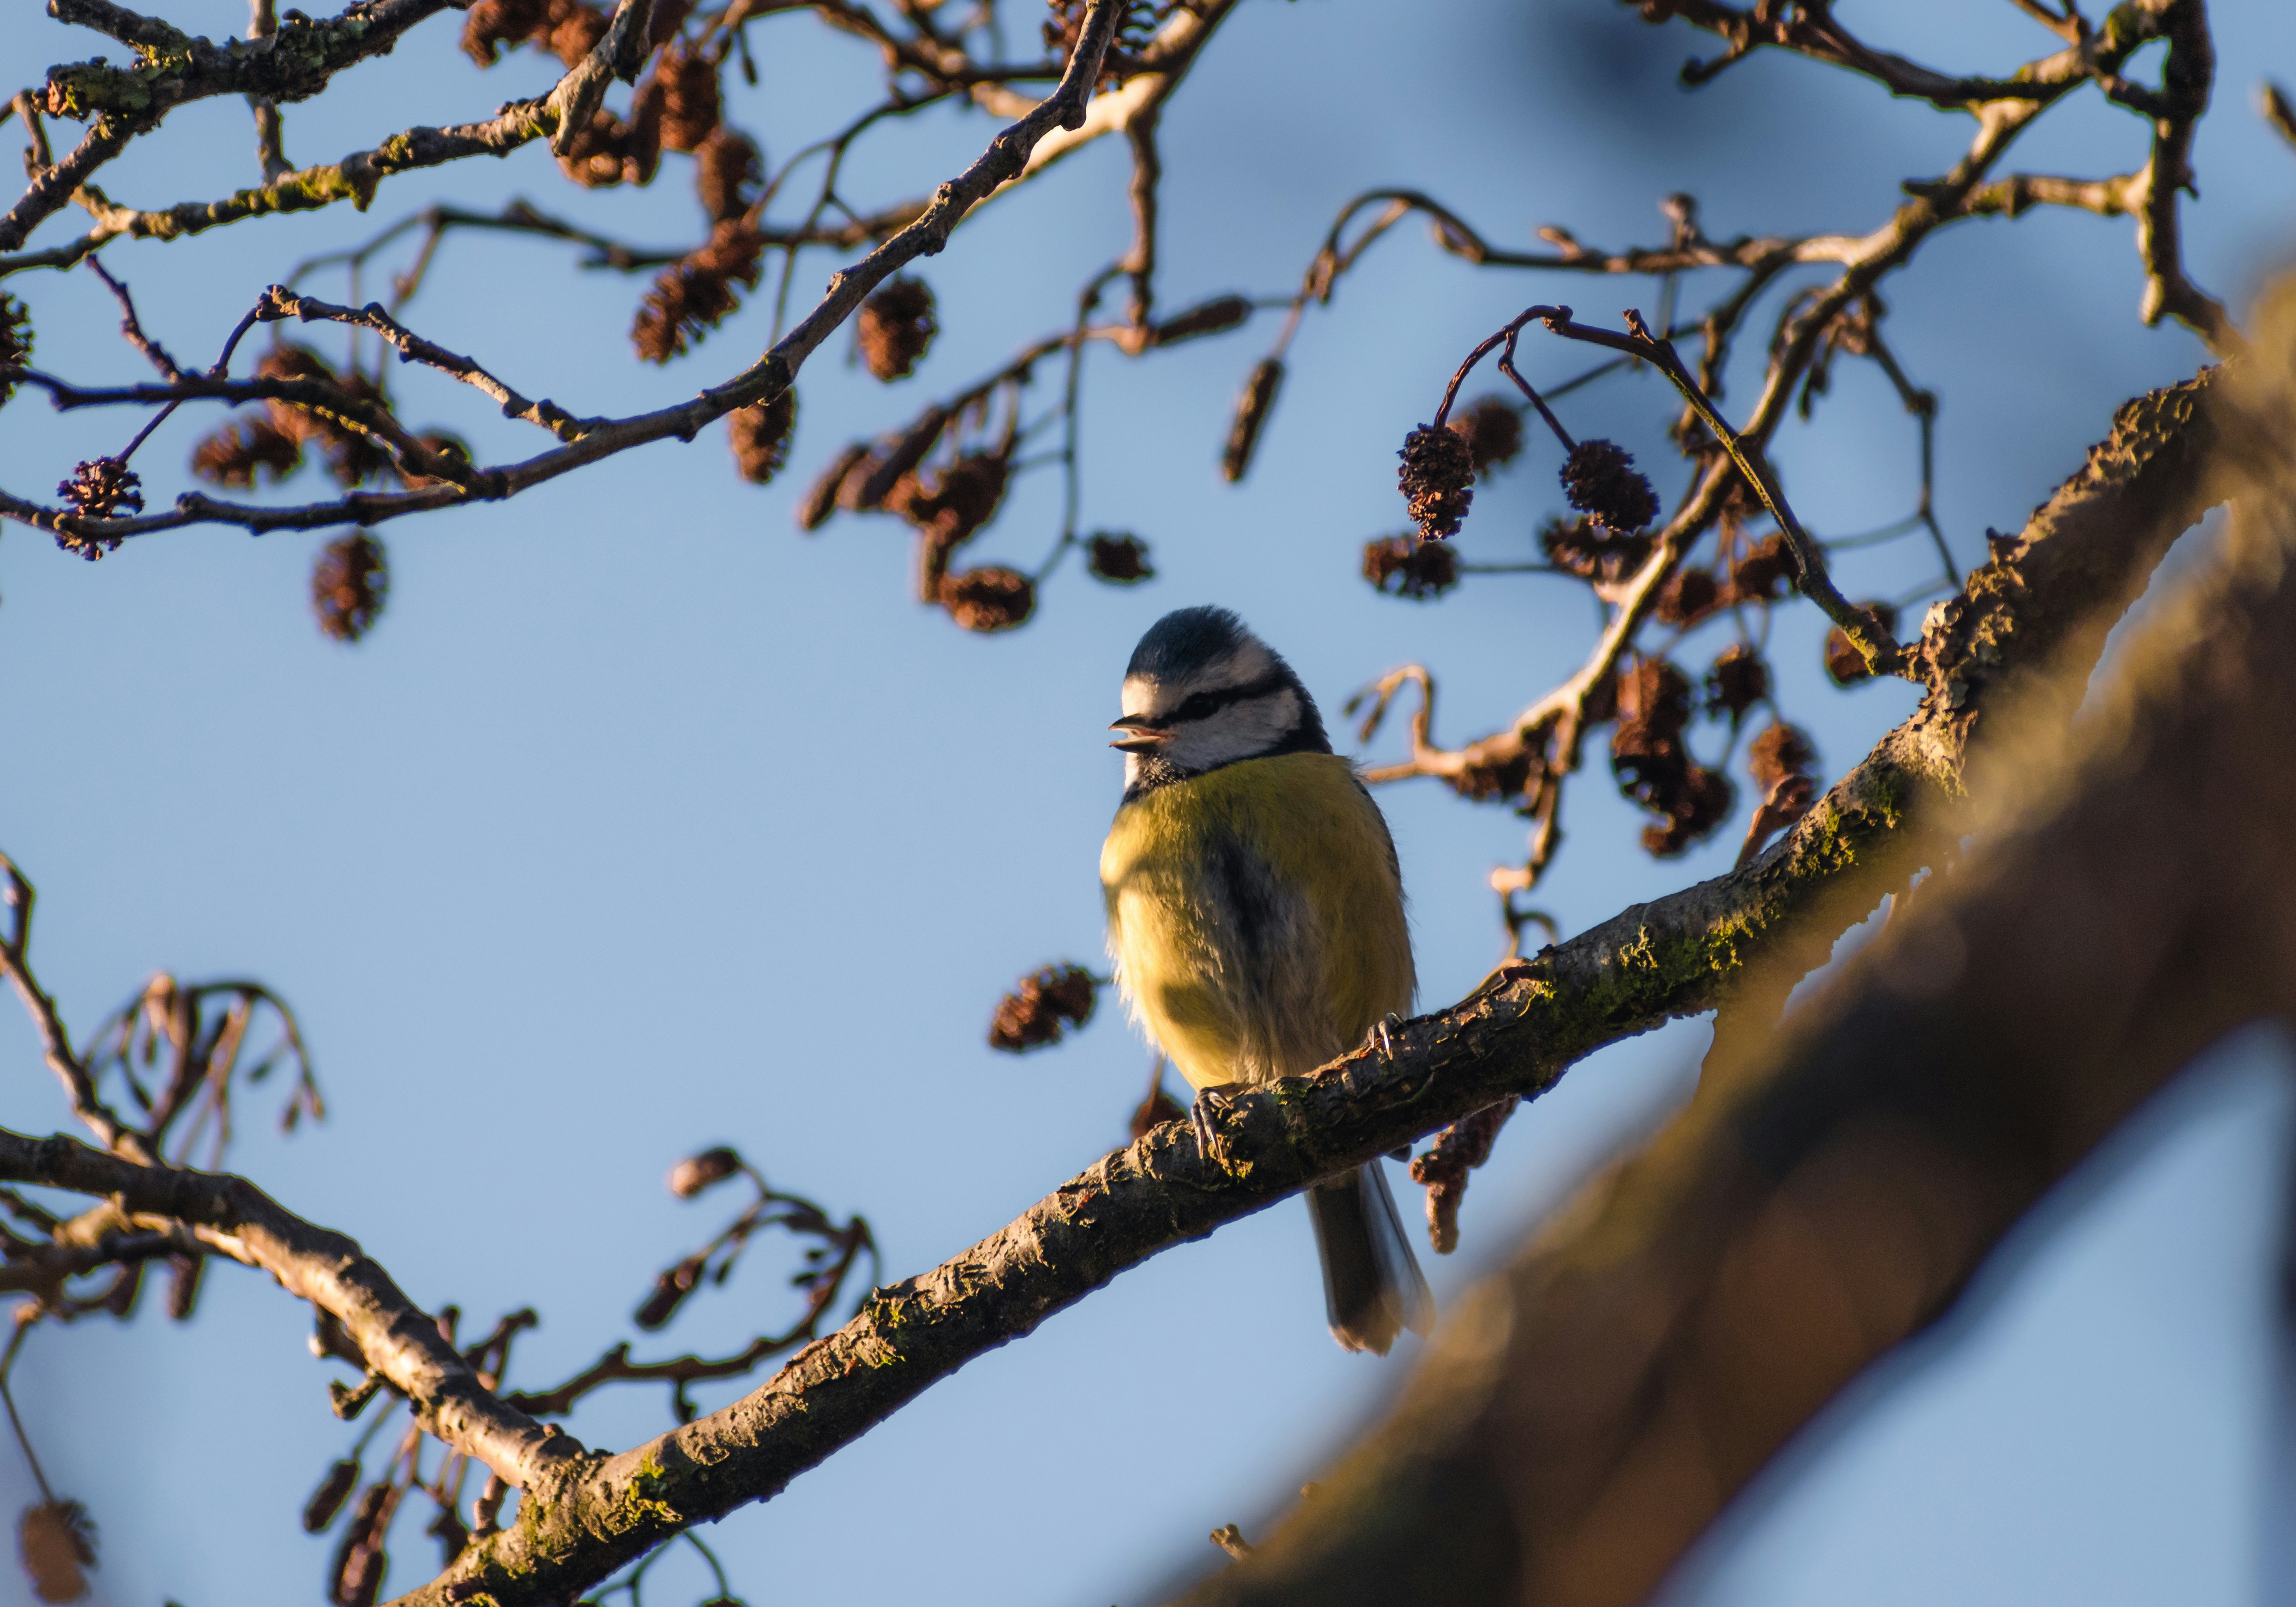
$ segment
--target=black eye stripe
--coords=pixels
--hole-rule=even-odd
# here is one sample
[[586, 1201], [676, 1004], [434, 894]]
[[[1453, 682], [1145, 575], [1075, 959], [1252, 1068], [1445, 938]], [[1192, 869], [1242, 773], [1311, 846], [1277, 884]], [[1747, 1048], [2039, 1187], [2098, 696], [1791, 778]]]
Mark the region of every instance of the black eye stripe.
[[1160, 722], [1160, 726], [1201, 720], [1232, 704], [1259, 697], [1283, 689], [1289, 685], [1289, 677], [1280, 671], [1274, 671], [1258, 680], [1225, 688], [1192, 694], [1177, 709]]

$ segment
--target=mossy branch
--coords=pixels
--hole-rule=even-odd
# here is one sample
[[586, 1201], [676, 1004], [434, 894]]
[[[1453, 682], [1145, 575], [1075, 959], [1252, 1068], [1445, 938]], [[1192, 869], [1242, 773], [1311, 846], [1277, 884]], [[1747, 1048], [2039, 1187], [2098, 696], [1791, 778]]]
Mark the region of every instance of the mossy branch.
[[1963, 788], [1980, 713], [2005, 691], [2024, 694], [2046, 670], [2095, 659], [2103, 635], [2089, 623], [2132, 600], [2169, 545], [2211, 500], [2201, 472], [2210, 375], [2124, 407], [2111, 437], [2013, 543], [2005, 542], [1918, 645], [1931, 688], [1923, 705], [1775, 847], [1747, 867], [1646, 905], [1496, 973], [1460, 1004], [1394, 1031], [1392, 1052], [1366, 1047], [1304, 1078], [1286, 1078], [1234, 1099], [1205, 1153], [1185, 1122], [1167, 1124], [1062, 1185], [1009, 1226], [929, 1273], [875, 1291], [853, 1319], [743, 1399], [628, 1452], [564, 1462], [531, 1489], [514, 1527], [472, 1546], [445, 1576], [401, 1600], [409, 1607], [487, 1601], [510, 1607], [565, 1600], [684, 1529], [768, 1497], [976, 1355], [1015, 1339], [1147, 1257], [1270, 1205], [1318, 1177], [1359, 1164], [1511, 1095], [1534, 1097], [1593, 1050], [1725, 1001], [1751, 964], [1805, 968], [1823, 958], [1837, 934], [1924, 860], [1926, 816]]

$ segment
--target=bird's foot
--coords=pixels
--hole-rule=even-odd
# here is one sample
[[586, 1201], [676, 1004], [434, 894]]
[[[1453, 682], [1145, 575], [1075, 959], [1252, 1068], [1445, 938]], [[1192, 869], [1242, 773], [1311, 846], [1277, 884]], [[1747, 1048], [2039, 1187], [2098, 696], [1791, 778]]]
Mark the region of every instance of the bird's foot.
[[1390, 1011], [1374, 1028], [1371, 1036], [1378, 1044], [1384, 1057], [1391, 1062], [1395, 1057], [1391, 1033], [1403, 1026], [1403, 1021], [1398, 1013]]
[[1238, 1082], [1208, 1086], [1200, 1090], [1192, 1104], [1189, 1119], [1201, 1154], [1210, 1156], [1216, 1141], [1218, 1121], [1231, 1107], [1233, 1095], [1242, 1091], [1246, 1086]]

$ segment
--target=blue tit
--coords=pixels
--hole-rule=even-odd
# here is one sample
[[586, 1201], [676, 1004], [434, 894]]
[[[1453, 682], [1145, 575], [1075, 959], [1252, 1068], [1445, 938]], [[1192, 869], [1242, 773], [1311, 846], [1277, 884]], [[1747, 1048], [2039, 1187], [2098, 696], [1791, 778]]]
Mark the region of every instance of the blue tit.
[[[1128, 666], [1113, 746], [1126, 752], [1126, 789], [1100, 861], [1116, 978], [1134, 1018], [1198, 1091], [1306, 1074], [1360, 1045], [1390, 1013], [1409, 1012], [1416, 985], [1397, 857], [1382, 816], [1349, 761], [1334, 754], [1312, 698], [1289, 665], [1226, 610], [1202, 606], [1169, 613], [1143, 636]], [[1355, 1172], [1316, 1182], [1307, 1194], [1321, 1256], [1331, 1331], [1344, 1348], [1386, 1353], [1402, 1327], [1427, 1332], [1433, 1305], [1377, 1159]]]

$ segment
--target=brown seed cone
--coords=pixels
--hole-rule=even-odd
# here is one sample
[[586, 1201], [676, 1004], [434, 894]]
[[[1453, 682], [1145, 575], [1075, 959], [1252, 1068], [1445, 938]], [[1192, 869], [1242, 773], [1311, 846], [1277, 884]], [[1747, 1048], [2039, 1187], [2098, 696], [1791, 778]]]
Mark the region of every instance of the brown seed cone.
[[713, 221], [724, 221], [742, 216], [750, 205], [762, 177], [762, 158], [756, 143], [747, 135], [720, 125], [696, 148], [695, 181], [697, 193], [703, 208]]
[[26, 1508], [20, 1517], [17, 1535], [20, 1558], [39, 1602], [59, 1603], [79, 1601], [89, 1593], [86, 1572], [97, 1566], [96, 1529], [84, 1505], [73, 1499], [42, 1501]]
[[850, 442], [820, 473], [795, 510], [795, 519], [800, 529], [810, 533], [821, 528], [840, 507], [841, 488], [849, 479], [866, 474], [873, 450], [867, 442]]
[[1153, 578], [1155, 571], [1149, 561], [1147, 544], [1136, 536], [1128, 533], [1096, 532], [1086, 540], [1088, 572], [1106, 583], [1128, 585], [1138, 583]]
[[[1836, 625], [1828, 634], [1823, 648], [1824, 664], [1829, 676], [1839, 685], [1848, 685], [1870, 677], [1871, 672], [1866, 660], [1843, 628]], [[1870, 602], [1861, 605], [1864, 611], [1874, 616], [1886, 635], [1895, 635], [1897, 627], [1897, 611], [1884, 602]]]
[[900, 275], [885, 282], [863, 302], [857, 321], [857, 336], [864, 364], [873, 377], [885, 383], [906, 377], [927, 352], [938, 331], [934, 296], [923, 280]]
[[1251, 315], [1251, 302], [1242, 296], [1229, 295], [1215, 298], [1184, 310], [1153, 325], [1155, 345], [1168, 346], [1203, 335], [1222, 332], [1240, 325]]
[[1001, 998], [990, 1025], [988, 1042], [992, 1048], [1016, 1054], [1060, 1041], [1070, 1025], [1081, 1027], [1089, 1021], [1095, 1005], [1098, 984], [1087, 970], [1072, 963], [1045, 966], [1021, 980], [1013, 990]]
[[1792, 556], [1783, 533], [1774, 531], [1744, 551], [1731, 566], [1730, 592], [1737, 601], [1773, 600], [1791, 587], [1796, 570]]
[[559, 57], [569, 69], [578, 65], [606, 36], [610, 21], [604, 10], [573, 0], [550, 0], [546, 20], [537, 41]]
[[107, 456], [78, 463], [71, 478], [58, 484], [58, 493], [76, 513], [84, 517], [104, 518], [142, 512], [144, 503], [140, 488], [140, 477], [119, 458]]
[[259, 469], [274, 483], [292, 474], [301, 464], [301, 442], [280, 430], [266, 414], [241, 416], [199, 440], [193, 449], [189, 466], [197, 478], [226, 489], [247, 490], [254, 488]]
[[1570, 452], [1559, 476], [1570, 505], [1590, 514], [1616, 531], [1636, 532], [1650, 523], [1659, 510], [1659, 500], [1648, 480], [1634, 468], [1632, 455], [1611, 441], [1597, 438], [1580, 441]]
[[1637, 658], [1621, 668], [1618, 676], [1617, 714], [1619, 731], [1612, 741], [1615, 753], [1623, 741], [1628, 752], [1649, 750], [1678, 737], [1688, 724], [1691, 713], [1691, 685], [1685, 675], [1670, 661], [1661, 659]]
[[313, 569], [311, 588], [314, 609], [323, 633], [335, 641], [356, 644], [372, 627], [384, 606], [389, 586], [387, 558], [382, 544], [370, 531], [358, 529], [324, 546]]
[[[448, 432], [433, 430], [415, 438], [420, 444], [439, 458], [465, 468], [472, 463], [472, 455], [468, 444], [460, 437]], [[450, 483], [448, 477], [425, 475], [407, 470], [401, 471], [405, 483], [410, 489]]]
[[356, 1458], [346, 1458], [333, 1463], [308, 1501], [300, 1518], [306, 1532], [316, 1534], [324, 1531], [332, 1522], [357, 1481], [362, 1468]]
[[1271, 357], [1259, 362], [1252, 370], [1239, 400], [1223, 450], [1222, 476], [1229, 483], [1239, 483], [1249, 471], [1262, 430], [1280, 391], [1285, 371], [1282, 360]]
[[[886, 496], [883, 506], [914, 527], [921, 533], [919, 580], [920, 596], [923, 601], [947, 603], [944, 586], [948, 563], [955, 552], [994, 516], [1008, 481], [1009, 462], [1001, 453], [968, 453], [935, 472], [904, 474]], [[971, 628], [1002, 628], [996, 626], [967, 627]]]
[[1583, 516], [1572, 520], [1551, 519], [1539, 530], [1540, 545], [1549, 562], [1560, 569], [1590, 581], [1613, 585], [1637, 571], [1648, 561], [1653, 544], [1649, 537], [1616, 533], [1592, 519]]
[[1749, 772], [1766, 796], [1788, 778], [1811, 776], [1818, 756], [1808, 734], [1798, 727], [1780, 720], [1765, 728], [1750, 745], [1748, 755]]
[[[362, 430], [328, 420], [324, 460], [327, 473], [347, 489], [395, 473], [394, 460], [389, 449]], [[360, 374], [353, 373], [339, 377], [336, 382], [350, 400], [387, 407], [387, 400], [378, 384]]]
[[1510, 462], [1519, 454], [1524, 439], [1521, 414], [1505, 397], [1494, 393], [1483, 396], [1448, 420], [1448, 427], [1461, 435], [1470, 447], [1472, 471], [1480, 477], [1492, 467]]
[[[324, 451], [329, 473], [348, 488], [390, 471], [392, 459], [386, 449], [336, 412], [273, 398], [265, 403], [267, 419], [276, 430], [299, 444], [316, 445]], [[332, 386], [347, 402], [388, 406], [380, 386], [359, 373], [338, 374], [316, 352], [294, 343], [282, 342], [258, 360], [254, 372], [258, 379], [311, 382]]]
[[1034, 582], [1026, 575], [1004, 566], [986, 566], [946, 576], [940, 586], [939, 601], [960, 627], [970, 631], [988, 634], [1016, 627], [1031, 617], [1035, 601]]
[[1424, 540], [1411, 531], [1368, 541], [1363, 550], [1362, 570], [1365, 578], [1379, 591], [1414, 600], [1429, 600], [1452, 588], [1458, 580], [1457, 557], [1447, 543]]
[[478, 0], [467, 11], [461, 37], [461, 47], [481, 69], [496, 65], [502, 47], [520, 44], [545, 26], [549, 9], [548, 0]]
[[675, 1196], [683, 1199], [692, 1198], [739, 1172], [742, 1163], [738, 1152], [728, 1146], [717, 1146], [678, 1160], [668, 1175], [667, 1186]]
[[640, 357], [661, 365], [684, 353], [741, 306], [741, 289], [754, 288], [759, 277], [763, 240], [756, 232], [737, 220], [717, 223], [709, 243], [661, 272], [634, 320], [631, 335]]
[[791, 386], [765, 403], [734, 410], [728, 416], [729, 439], [742, 479], [759, 487], [770, 483], [786, 463], [791, 449], [797, 406], [795, 390]]
[[660, 140], [664, 149], [681, 152], [697, 152], [719, 124], [721, 107], [718, 62], [707, 53], [674, 40], [663, 47], [653, 69], [653, 78], [661, 86]]
[[401, 1491], [396, 1483], [388, 1480], [370, 1487], [364, 1494], [337, 1549], [331, 1575], [330, 1602], [336, 1607], [374, 1607], [387, 1565], [386, 1544], [390, 1524]]
[[1685, 569], [1673, 575], [1659, 591], [1654, 610], [1657, 619], [1665, 625], [1687, 627], [1707, 618], [1718, 610], [1724, 603], [1722, 588], [1710, 571], [1698, 569]]
[[[0, 368], [29, 365], [35, 338], [28, 307], [9, 293], [0, 292]], [[0, 376], [0, 405], [4, 405], [20, 381], [12, 378]]]
[[1410, 431], [1398, 455], [1402, 461], [1398, 472], [1398, 486], [1406, 502], [1407, 511], [1424, 538], [1439, 540], [1456, 533], [1472, 504], [1472, 452], [1463, 434], [1421, 424]]
[[1129, 1121], [1129, 1135], [1136, 1143], [1159, 1127], [1185, 1119], [1187, 1114], [1185, 1108], [1166, 1092], [1160, 1078], [1156, 1086], [1133, 1112]]
[[1740, 642], [1730, 644], [1718, 656], [1705, 676], [1705, 706], [1710, 714], [1726, 714], [1734, 720], [1743, 716], [1746, 709], [1769, 694], [1770, 672], [1759, 652], [1751, 643]]
[[1438, 1254], [1452, 1254], [1458, 1242], [1457, 1215], [1471, 1170], [1487, 1162], [1500, 1130], [1520, 1102], [1512, 1095], [1466, 1118], [1439, 1132], [1429, 1150], [1411, 1161], [1410, 1177], [1428, 1189], [1426, 1205], [1431, 1245]]
[[1664, 858], [1680, 855], [1712, 832], [1730, 816], [1735, 791], [1723, 773], [1693, 764], [1688, 767], [1680, 787], [1666, 802], [1666, 823], [1644, 826], [1641, 836], [1644, 848], [1654, 857]]
[[[332, 366], [315, 349], [295, 343], [283, 341], [263, 355], [255, 365], [256, 379], [291, 381], [334, 382], [335, 375]], [[334, 421], [301, 405], [274, 398], [264, 403], [268, 420], [277, 431], [299, 444], [323, 443], [341, 427]]]

